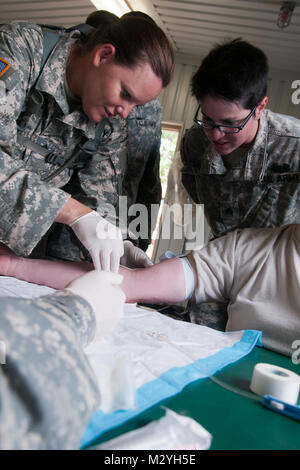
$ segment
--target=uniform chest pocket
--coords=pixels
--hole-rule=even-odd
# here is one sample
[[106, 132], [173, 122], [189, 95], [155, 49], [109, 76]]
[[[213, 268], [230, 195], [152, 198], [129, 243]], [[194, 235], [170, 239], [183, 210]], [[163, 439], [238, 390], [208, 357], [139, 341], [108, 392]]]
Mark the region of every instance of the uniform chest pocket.
[[271, 182], [257, 183], [248, 183], [249, 187], [248, 195], [244, 198], [242, 192], [239, 199], [240, 210], [242, 214], [241, 221], [241, 226], [254, 227], [271, 227], [284, 225], [290, 223], [299, 223], [300, 217], [300, 185], [298, 181], [299, 174], [291, 174], [287, 175], [279, 174], [274, 174]]
[[232, 221], [234, 220], [238, 220], [239, 218], [239, 205], [237, 200], [235, 201], [220, 201], [220, 215], [221, 219], [225, 225], [231, 225]]
[[287, 174], [276, 174], [272, 175], [272, 182], [266, 183], [267, 191], [265, 196], [262, 200], [259, 209], [253, 222], [253, 226], [258, 227], [269, 226], [269, 227], [286, 225], [292, 223], [300, 223], [300, 173], [291, 173]]

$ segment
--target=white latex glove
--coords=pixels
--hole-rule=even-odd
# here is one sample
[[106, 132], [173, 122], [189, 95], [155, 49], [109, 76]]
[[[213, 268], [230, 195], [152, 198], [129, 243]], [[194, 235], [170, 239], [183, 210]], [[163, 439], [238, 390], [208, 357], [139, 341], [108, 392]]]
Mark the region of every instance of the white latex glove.
[[120, 264], [129, 268], [144, 267], [152, 266], [153, 264], [151, 260], [143, 250], [137, 247], [130, 241], [126, 240], [124, 243], [124, 255], [121, 257]]
[[123, 315], [123, 311], [125, 300], [125, 295], [120, 286], [123, 279], [123, 276], [113, 273], [101, 271], [91, 271], [71, 282], [65, 289], [84, 298], [92, 307], [94, 311], [96, 319], [96, 331], [94, 340], [99, 340], [113, 329], [119, 321]]
[[107, 271], [118, 272], [120, 262], [120, 258], [123, 254], [124, 250], [121, 230], [117, 227], [104, 219], [95, 211], [93, 211], [79, 218], [70, 225], [77, 237], [90, 253], [95, 269]]

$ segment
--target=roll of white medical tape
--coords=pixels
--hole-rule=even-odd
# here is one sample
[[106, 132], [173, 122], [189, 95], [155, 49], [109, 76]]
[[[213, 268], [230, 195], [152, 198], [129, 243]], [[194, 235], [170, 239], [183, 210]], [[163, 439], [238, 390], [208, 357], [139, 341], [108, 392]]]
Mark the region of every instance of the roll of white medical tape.
[[293, 372], [275, 365], [264, 363], [257, 363], [254, 369], [250, 387], [253, 392], [261, 396], [267, 395], [271, 395], [281, 400], [294, 405], [297, 404], [300, 386], [300, 376]]

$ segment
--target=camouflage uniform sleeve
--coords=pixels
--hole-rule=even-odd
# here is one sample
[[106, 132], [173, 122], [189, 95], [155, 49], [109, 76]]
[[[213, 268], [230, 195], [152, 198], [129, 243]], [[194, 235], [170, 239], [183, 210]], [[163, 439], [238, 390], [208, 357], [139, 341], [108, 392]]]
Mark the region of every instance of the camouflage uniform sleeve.
[[151, 236], [156, 224], [157, 218], [155, 220], [151, 215], [151, 205], [160, 205], [162, 196], [162, 190], [160, 176], [160, 155], [161, 133], [161, 113], [158, 121], [155, 135], [153, 139], [152, 146], [139, 187], [137, 198], [137, 203], [145, 205], [148, 211], [148, 216], [149, 238], [144, 240], [139, 240], [139, 247], [146, 250], [151, 241]]
[[182, 183], [192, 200], [197, 204], [201, 203], [197, 192], [196, 179], [197, 171], [199, 171], [201, 166], [201, 156], [204, 154], [209, 142], [203, 130], [201, 129], [196, 124], [187, 130], [182, 140], [181, 147], [181, 156], [183, 165], [182, 170]]
[[1, 120], [0, 135], [0, 209], [1, 213], [0, 240], [7, 245], [19, 255], [28, 255], [51, 225], [70, 196], [61, 190], [50, 185], [42, 182], [37, 172], [28, 169], [22, 155], [17, 149], [17, 120], [23, 108], [28, 92], [39, 74], [43, 49], [42, 35], [41, 30], [38, 26], [24, 23], [13, 23], [0, 28], [0, 59], [4, 60], [11, 65], [3, 74], [0, 81], [0, 116]]
[[[162, 190], [160, 176], [160, 153], [161, 135], [162, 113], [160, 102], [158, 98], [142, 106], [137, 107], [128, 122], [129, 143], [128, 148], [128, 168], [125, 177], [129, 180], [125, 182], [125, 187], [136, 181], [137, 191], [135, 200], [131, 200], [129, 195], [129, 203], [137, 204], [141, 204], [146, 207], [148, 216], [147, 225], [148, 238], [138, 238], [138, 244], [135, 240], [131, 240], [145, 251], [151, 242], [152, 234], [156, 224], [156, 219], [151, 212], [151, 205], [160, 205], [162, 194]], [[135, 180], [134, 173], [136, 175], [138, 166], [142, 167], [138, 180]]]
[[91, 340], [95, 326], [95, 319], [91, 307], [85, 300], [66, 291], [59, 291], [51, 295], [32, 300], [1, 298], [0, 331], [0, 338], [5, 347], [5, 357], [0, 369], [0, 449], [78, 449], [86, 426], [99, 405], [99, 393], [94, 375], [81, 347]]

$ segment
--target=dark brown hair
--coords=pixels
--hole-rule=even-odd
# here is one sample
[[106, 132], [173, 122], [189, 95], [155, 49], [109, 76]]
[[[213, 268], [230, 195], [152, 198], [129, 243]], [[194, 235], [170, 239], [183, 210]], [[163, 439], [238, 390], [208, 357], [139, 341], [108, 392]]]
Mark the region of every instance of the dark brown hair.
[[98, 45], [109, 43], [116, 48], [115, 59], [115, 64], [133, 68], [142, 63], [148, 62], [154, 72], [162, 81], [163, 87], [167, 86], [171, 79], [174, 66], [174, 53], [171, 45], [164, 32], [153, 22], [151, 22], [139, 16], [130, 16], [130, 15], [95, 29], [77, 43], [77, 53], [82, 54], [88, 53]]
[[221, 97], [230, 101], [241, 102], [246, 109], [251, 109], [258, 105], [267, 92], [268, 70], [268, 61], [265, 54], [262, 50], [239, 38], [217, 45], [214, 49], [213, 48], [204, 59], [191, 81], [192, 93], [199, 102], [207, 95]]
[[89, 14], [87, 18], [86, 19], [85, 23], [96, 28], [101, 26], [101, 27], [114, 21], [115, 21], [119, 20], [118, 16], [108, 11], [104, 10], [96, 10]]

